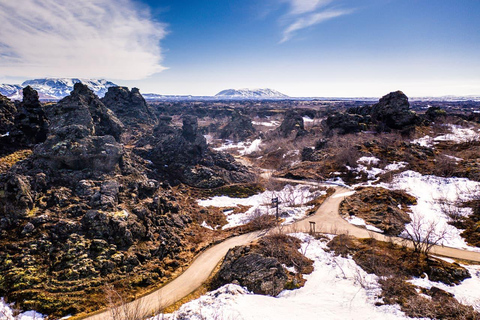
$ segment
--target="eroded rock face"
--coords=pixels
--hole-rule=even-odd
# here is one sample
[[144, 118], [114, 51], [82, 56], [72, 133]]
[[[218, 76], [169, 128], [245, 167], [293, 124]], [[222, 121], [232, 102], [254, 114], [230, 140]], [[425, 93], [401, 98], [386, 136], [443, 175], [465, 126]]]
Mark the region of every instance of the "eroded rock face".
[[127, 87], [109, 87], [105, 97], [101, 99], [105, 106], [112, 110], [119, 119], [125, 124], [131, 126], [137, 126], [140, 124], [145, 124], [152, 125], [156, 123], [157, 119], [151, 107], [145, 101], [138, 88], [132, 88], [131, 92]]
[[238, 284], [257, 294], [276, 296], [284, 289], [287, 281], [287, 276], [282, 266], [277, 259], [270, 257], [266, 257], [257, 253], [250, 253], [250, 247], [240, 246], [229, 250], [215, 279], [215, 286], [220, 286], [229, 283]]
[[224, 126], [220, 132], [220, 139], [227, 139], [235, 141], [243, 141], [252, 136], [256, 133], [255, 129], [250, 118], [239, 113], [235, 112], [232, 116], [231, 120], [228, 124]]

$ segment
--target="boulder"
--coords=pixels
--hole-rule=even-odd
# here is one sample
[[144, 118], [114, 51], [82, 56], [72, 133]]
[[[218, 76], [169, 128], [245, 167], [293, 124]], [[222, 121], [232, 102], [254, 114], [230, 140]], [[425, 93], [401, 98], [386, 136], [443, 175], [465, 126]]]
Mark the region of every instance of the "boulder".
[[257, 294], [276, 296], [284, 289], [288, 278], [281, 264], [277, 259], [270, 257], [266, 257], [257, 253], [251, 253], [249, 247], [241, 246], [229, 250], [223, 262], [219, 271], [213, 281], [215, 287], [219, 287], [226, 284], [231, 283], [238, 284]]

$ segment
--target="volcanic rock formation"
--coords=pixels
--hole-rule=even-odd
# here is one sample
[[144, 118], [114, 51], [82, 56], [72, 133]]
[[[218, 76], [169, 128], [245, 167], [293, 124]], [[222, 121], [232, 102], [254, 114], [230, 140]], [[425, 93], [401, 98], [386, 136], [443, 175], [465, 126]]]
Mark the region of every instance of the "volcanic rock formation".
[[147, 124], [152, 125], [156, 123], [156, 117], [152, 108], [148, 105], [138, 89], [133, 87], [131, 91], [125, 87], [109, 87], [107, 92], [102, 100], [102, 101], [109, 109], [113, 111], [118, 118], [125, 124], [131, 126], [138, 126], [138, 124]]

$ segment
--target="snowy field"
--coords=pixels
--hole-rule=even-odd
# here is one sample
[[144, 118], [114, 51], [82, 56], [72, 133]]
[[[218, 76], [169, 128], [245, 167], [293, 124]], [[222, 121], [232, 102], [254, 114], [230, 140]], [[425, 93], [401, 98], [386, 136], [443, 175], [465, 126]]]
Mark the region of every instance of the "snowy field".
[[[304, 217], [307, 210], [313, 208], [304, 204], [326, 193], [325, 191], [313, 190], [311, 186], [299, 185], [293, 186], [287, 185], [280, 191], [268, 191], [245, 198], [233, 198], [226, 196], [217, 196], [209, 199], [197, 201], [200, 206], [207, 207], [211, 206], [224, 208], [235, 207], [239, 205], [252, 207], [244, 213], [232, 214], [231, 211], [226, 211], [228, 224], [222, 227], [225, 229], [245, 224], [259, 215], [268, 214], [275, 214], [276, 209], [271, 206], [272, 198], [278, 198], [280, 203], [279, 206], [279, 211], [281, 218], [285, 219], [284, 224], [289, 224]], [[205, 225], [203, 227], [210, 227]]]
[[[471, 214], [471, 208], [458, 208], [458, 203], [472, 199], [473, 194], [480, 191], [480, 183], [463, 178], [446, 178], [429, 175], [423, 175], [417, 172], [411, 171], [405, 171], [394, 176], [392, 182], [387, 184], [383, 183], [378, 185], [390, 189], [403, 190], [417, 198], [417, 205], [411, 206], [412, 212], [410, 218], [424, 221], [426, 226], [430, 225], [432, 222], [436, 223], [437, 231], [446, 230], [448, 234], [442, 244], [447, 246], [476, 251], [480, 251], [480, 248], [475, 248], [467, 245], [464, 240], [460, 235], [462, 231], [448, 224], [449, 219], [447, 212], [453, 211], [457, 214], [465, 216]], [[413, 224], [408, 224], [406, 228], [411, 230]]]
[[230, 284], [222, 287], [184, 305], [174, 314], [160, 315], [150, 320], [166, 319], [171, 320], [188, 319], [193, 320], [210, 319], [251, 320], [255, 319], [268, 320], [315, 319], [376, 319], [380, 320], [397, 319], [409, 319], [395, 306], [384, 306], [378, 307], [374, 305], [378, 300], [377, 296], [380, 292], [377, 276], [365, 273], [351, 258], [336, 257], [333, 253], [327, 252], [326, 241], [314, 240], [311, 236], [304, 234], [296, 234], [303, 242], [301, 252], [314, 261], [314, 271], [305, 277], [307, 281], [304, 287], [296, 290], [284, 290], [276, 297], [272, 297], [253, 294], [239, 286]]
[[450, 133], [442, 135], [435, 137], [431, 137], [427, 135], [421, 138], [411, 141], [411, 143], [417, 144], [421, 146], [428, 147], [433, 147], [437, 143], [444, 141], [452, 141], [457, 143], [461, 143], [479, 139], [480, 137], [479, 131], [473, 128], [465, 128], [457, 125], [447, 124], [448, 128], [450, 131]]

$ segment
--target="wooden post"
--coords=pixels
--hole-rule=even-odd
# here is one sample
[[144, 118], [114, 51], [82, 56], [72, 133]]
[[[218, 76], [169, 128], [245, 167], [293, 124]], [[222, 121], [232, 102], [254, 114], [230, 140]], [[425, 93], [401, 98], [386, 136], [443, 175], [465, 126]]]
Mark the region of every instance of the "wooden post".
[[272, 198], [272, 206], [275, 206], [276, 208], [276, 219], [278, 222], [279, 218], [279, 201], [277, 196], [276, 198]]
[[314, 235], [316, 231], [315, 228], [316, 222], [313, 221], [309, 221], [310, 227], [310, 234], [313, 235]]

